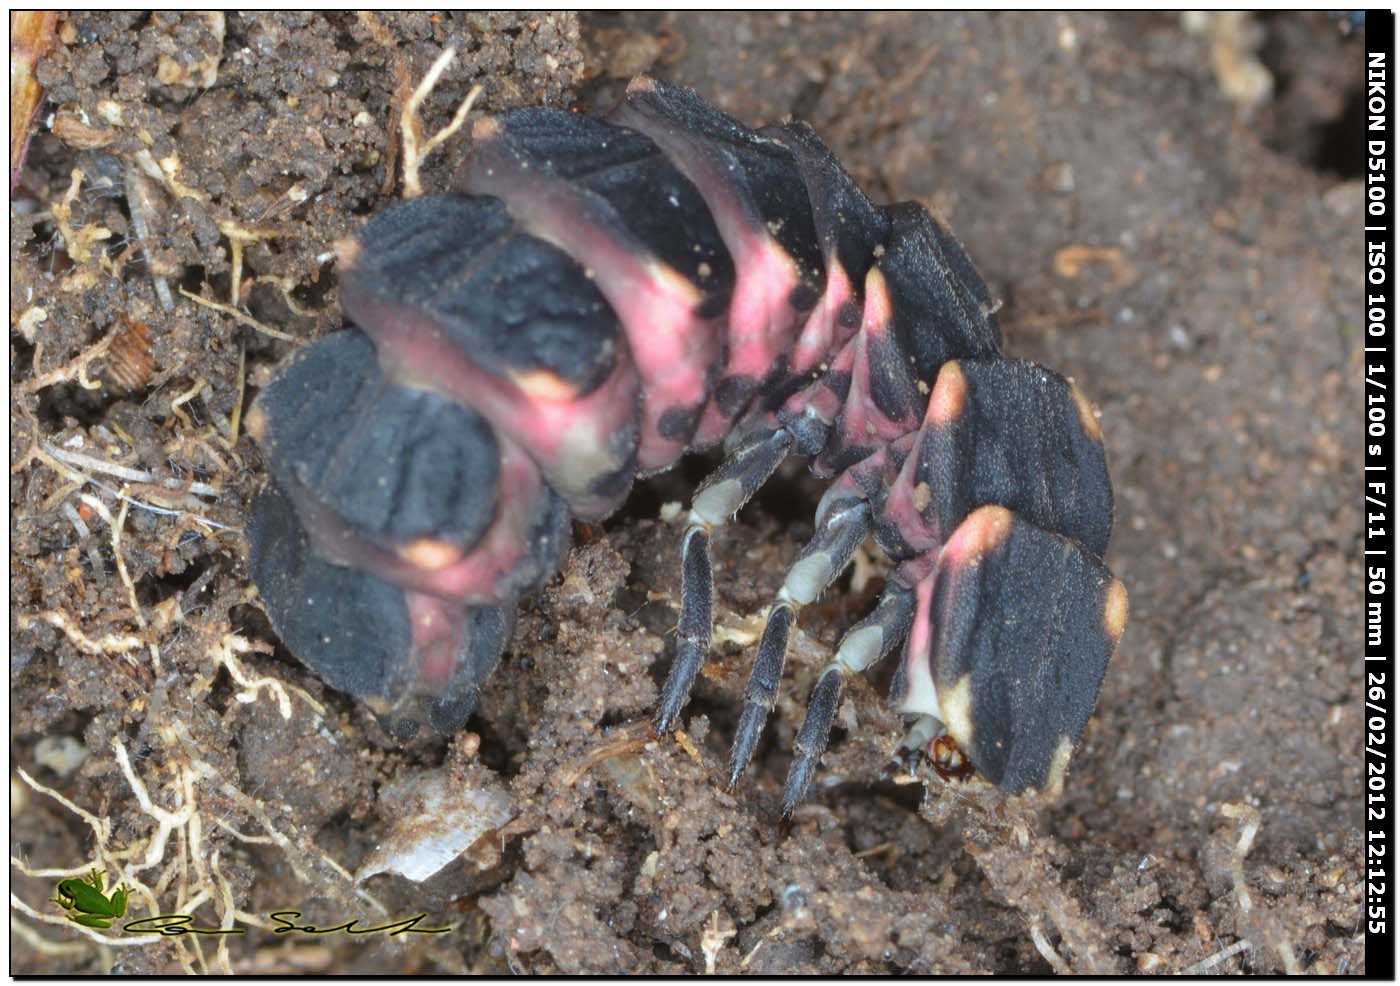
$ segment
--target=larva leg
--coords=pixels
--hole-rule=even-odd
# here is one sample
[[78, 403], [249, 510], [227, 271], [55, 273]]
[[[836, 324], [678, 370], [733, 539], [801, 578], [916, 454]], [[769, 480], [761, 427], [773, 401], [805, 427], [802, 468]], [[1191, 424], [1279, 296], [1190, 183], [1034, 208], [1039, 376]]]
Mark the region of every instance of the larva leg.
[[687, 529], [682, 540], [682, 569], [680, 629], [677, 653], [663, 688], [661, 701], [654, 721], [658, 734], [669, 731], [687, 700], [695, 677], [709, 649], [712, 627], [713, 593], [713, 570], [709, 547], [710, 531], [727, 522], [763, 485], [793, 448], [793, 437], [783, 429], [758, 429], [733, 449], [716, 471], [704, 481], [693, 499]]
[[866, 277], [862, 325], [851, 343], [849, 385], [833, 428], [829, 429], [818, 462], [841, 474], [819, 507], [817, 533], [792, 568], [769, 617], [745, 695], [745, 703], [731, 754], [729, 780], [732, 787], [745, 771], [776, 698], [790, 632], [799, 608], [814, 600], [846, 566], [856, 548], [872, 528], [872, 504], [885, 484], [886, 463], [896, 463], [906, 455], [918, 426], [918, 390], [907, 359], [894, 331], [896, 317], [884, 277], [877, 265]]
[[816, 532], [793, 564], [770, 612], [745, 691], [744, 704], [731, 752], [728, 781], [732, 789], [746, 770], [769, 714], [775, 704], [791, 633], [799, 610], [814, 601], [848, 565], [856, 549], [864, 540], [870, 528], [871, 510], [866, 499], [845, 483], [834, 486], [819, 508]]
[[907, 637], [915, 609], [915, 592], [893, 582], [882, 595], [874, 611], [845, 635], [831, 663], [821, 674], [809, 700], [806, 717], [796, 737], [794, 756], [784, 787], [784, 815], [789, 815], [804, 798], [821, 756], [825, 751], [845, 680], [849, 675], [863, 672], [884, 658]]

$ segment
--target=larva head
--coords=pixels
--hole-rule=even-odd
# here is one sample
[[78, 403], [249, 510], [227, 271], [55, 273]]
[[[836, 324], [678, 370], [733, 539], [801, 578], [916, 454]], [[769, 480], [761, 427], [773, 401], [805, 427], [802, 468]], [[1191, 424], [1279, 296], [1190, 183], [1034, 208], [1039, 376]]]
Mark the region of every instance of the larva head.
[[1073, 541], [1038, 528], [1004, 508], [992, 506], [974, 511], [957, 529], [942, 552], [931, 602], [931, 624], [936, 628], [926, 656], [938, 703], [933, 713], [984, 778], [1011, 792], [1061, 787], [1070, 756], [1094, 708], [1102, 678], [1127, 622], [1127, 596], [1123, 587], [1095, 556]]
[[402, 587], [443, 597], [461, 605], [495, 605], [535, 586], [552, 571], [567, 541], [566, 506], [541, 476], [532, 459], [471, 409], [429, 390], [396, 385], [383, 379], [369, 340], [354, 331], [335, 334], [306, 348], [258, 399], [248, 425], [262, 447], [278, 489], [292, 503], [315, 552], [328, 562], [358, 567]]

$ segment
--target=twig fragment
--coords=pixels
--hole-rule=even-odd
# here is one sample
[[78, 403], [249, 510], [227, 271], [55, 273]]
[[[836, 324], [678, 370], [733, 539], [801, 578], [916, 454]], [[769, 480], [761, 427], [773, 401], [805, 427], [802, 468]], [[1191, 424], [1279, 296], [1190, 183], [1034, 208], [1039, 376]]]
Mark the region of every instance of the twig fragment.
[[145, 785], [133, 770], [126, 750], [119, 738], [113, 738], [112, 745], [119, 766], [143, 811], [156, 820], [158, 827], [157, 832], [148, 845], [145, 859], [131, 871], [140, 872], [158, 864], [164, 856], [165, 848], [171, 834], [187, 824], [195, 811], [194, 800], [186, 800], [179, 811], [170, 811], [154, 803]]
[[132, 230], [144, 256], [152, 278], [155, 293], [163, 310], [169, 313], [173, 308], [173, 302], [168, 281], [157, 272], [150, 244], [153, 225], [158, 211], [152, 192], [141, 169], [133, 162], [129, 162], [124, 175], [127, 201], [132, 222]]
[[578, 760], [561, 778], [561, 785], [565, 788], [571, 787], [587, 772], [604, 761], [639, 751], [655, 741], [655, 737], [647, 730], [635, 735], [624, 735], [619, 738], [611, 739], [599, 744]]
[[[185, 482], [172, 478], [160, 478], [151, 473], [107, 461], [43, 441], [41, 448], [44, 453], [70, 466], [112, 476], [129, 482], [161, 487], [165, 489], [206, 497], [217, 497], [220, 491], [210, 484], [199, 482]], [[77, 474], [76, 478], [84, 480], [88, 477]]]
[[74, 226], [72, 219], [72, 205], [79, 196], [85, 173], [79, 169], [72, 169], [70, 184], [62, 199], [51, 206], [51, 211], [63, 239], [68, 256], [78, 265], [86, 263], [90, 258], [93, 244], [111, 238], [111, 230], [98, 225]]
[[[1231, 856], [1230, 869], [1240, 911], [1245, 915], [1249, 915], [1254, 903], [1244, 876], [1243, 863], [1250, 850], [1261, 825], [1261, 815], [1257, 808], [1246, 803], [1223, 803], [1220, 810], [1225, 816], [1243, 823], [1239, 840]], [[1301, 973], [1290, 938], [1270, 921], [1265, 921], [1263, 935], [1267, 941], [1278, 953], [1288, 975], [1297, 975]]]
[[40, 935], [33, 929], [12, 915], [10, 925], [11, 933], [40, 954], [55, 956], [84, 955], [89, 952], [89, 947], [75, 942], [53, 942]]
[[73, 624], [67, 615], [59, 611], [47, 611], [35, 614], [20, 614], [18, 618], [19, 629], [24, 630], [39, 622], [45, 622], [62, 631], [79, 650], [92, 655], [107, 654], [124, 654], [144, 646], [144, 641], [139, 637], [132, 635], [107, 634], [99, 639], [90, 638], [78, 627]]
[[1252, 900], [1243, 871], [1243, 862], [1250, 850], [1261, 823], [1260, 815], [1257, 809], [1245, 803], [1226, 803], [1221, 806], [1221, 812], [1227, 817], [1244, 823], [1240, 833], [1240, 838], [1230, 861], [1231, 874], [1240, 910], [1247, 915], [1252, 907]]
[[243, 261], [243, 252], [246, 244], [276, 238], [283, 235], [280, 230], [267, 228], [249, 227], [227, 220], [220, 220], [217, 225], [220, 231], [229, 239], [231, 248], [230, 267], [231, 271], [230, 294], [230, 304], [236, 306], [241, 303], [241, 288]]
[[270, 677], [254, 677], [248, 674], [235, 658], [235, 654], [248, 654], [257, 648], [244, 637], [230, 633], [223, 636], [217, 645], [211, 649], [211, 654], [242, 690], [233, 696], [240, 703], [249, 704], [257, 700], [258, 693], [265, 689], [272, 693], [282, 719], [291, 720], [292, 712], [289, 690], [294, 691], [311, 709], [317, 717], [324, 717], [326, 708], [302, 689], [286, 685]]
[[1030, 923], [1030, 932], [1033, 944], [1039, 953], [1052, 968], [1057, 975], [1068, 975], [1072, 971], [1069, 965], [1058, 953], [1053, 946], [1045, 936], [1039, 918], [1033, 918]]
[[246, 344], [240, 342], [235, 399], [228, 424], [230, 430], [227, 439], [230, 449], [237, 443], [239, 436], [245, 392], [246, 378]]
[[201, 375], [189, 389], [173, 398], [169, 404], [172, 414], [180, 420], [188, 430], [194, 428], [193, 422], [180, 410], [181, 406], [200, 395], [204, 388], [208, 386], [207, 381]]
[[147, 624], [136, 595], [134, 583], [127, 571], [121, 547], [121, 534], [130, 504], [124, 500], [115, 520], [105, 504], [98, 498], [89, 494], [80, 494], [79, 499], [90, 507], [107, 523], [112, 532], [111, 543], [118, 574], [127, 590], [130, 604], [133, 610], [138, 627], [144, 631]]
[[37, 911], [12, 892], [10, 896], [10, 907], [35, 920], [72, 930], [100, 944], [112, 947], [123, 947], [146, 944], [153, 944], [161, 941], [162, 937], [158, 934], [111, 937], [100, 934], [96, 930], [71, 922], [66, 918]]
[[1254, 948], [1253, 943], [1247, 939], [1241, 939], [1230, 946], [1199, 962], [1179, 971], [1176, 975], [1187, 976], [1199, 975], [1239, 953]]

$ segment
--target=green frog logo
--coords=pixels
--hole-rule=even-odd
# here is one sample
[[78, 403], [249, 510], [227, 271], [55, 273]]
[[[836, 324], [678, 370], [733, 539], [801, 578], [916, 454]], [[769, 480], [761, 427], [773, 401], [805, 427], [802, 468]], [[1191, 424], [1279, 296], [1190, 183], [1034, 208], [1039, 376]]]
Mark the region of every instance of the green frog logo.
[[103, 893], [103, 872], [94, 869], [86, 879], [71, 878], [60, 881], [57, 887], [57, 896], [52, 900], [66, 911], [69, 920], [87, 927], [103, 929], [110, 929], [115, 920], [124, 916], [126, 912], [129, 889], [124, 885], [112, 890], [110, 897]]

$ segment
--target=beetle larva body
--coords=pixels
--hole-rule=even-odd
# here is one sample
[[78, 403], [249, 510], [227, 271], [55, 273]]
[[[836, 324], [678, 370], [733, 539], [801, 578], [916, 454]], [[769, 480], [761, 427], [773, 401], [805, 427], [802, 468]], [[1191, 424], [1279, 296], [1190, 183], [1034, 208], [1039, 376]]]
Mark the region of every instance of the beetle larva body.
[[729, 771], [731, 784], [742, 775], [774, 703], [797, 614], [837, 578], [869, 535], [897, 565], [875, 610], [847, 634], [814, 691], [785, 794], [788, 811], [804, 796], [834, 719], [844, 678], [903, 648], [891, 702], [916, 719], [909, 743], [959, 751], [985, 779], [1010, 791], [1059, 785], [1126, 620], [1126, 593], [1101, 562], [1112, 524], [1112, 497], [1095, 410], [1073, 384], [1043, 367], [1004, 358], [990, 294], [957, 240], [919, 204], [871, 204], [810, 128], [798, 123], [754, 132], [685, 90], [638, 78], [611, 122], [550, 109], [523, 109], [479, 121], [451, 193], [397, 203], [375, 216], [341, 252], [342, 304], [354, 328], [309, 345], [261, 396], [249, 420], [273, 475], [249, 522], [252, 570], [273, 624], [293, 651], [333, 685], [366, 700], [395, 732], [460, 726], [508, 642], [517, 600], [555, 573], [567, 544], [568, 518], [603, 518], [621, 505], [635, 477], [666, 469], [687, 452], [725, 443], [725, 460], [696, 493], [681, 544], [682, 595], [676, 654], [655, 721], [659, 732], [673, 727], [710, 645], [713, 587], [709, 534], [737, 512], [789, 454], [803, 456], [832, 483], [818, 508], [816, 533], [794, 563], [772, 608], [748, 684]]

